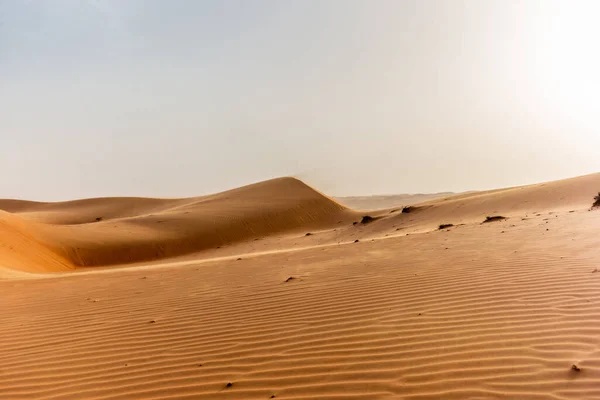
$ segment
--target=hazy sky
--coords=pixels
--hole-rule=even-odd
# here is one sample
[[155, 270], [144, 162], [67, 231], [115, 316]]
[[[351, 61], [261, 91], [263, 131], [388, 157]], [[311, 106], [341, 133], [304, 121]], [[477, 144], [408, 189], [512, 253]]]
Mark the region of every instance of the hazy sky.
[[115, 195], [175, 197], [210, 193], [277, 176], [296, 175], [331, 195], [349, 195], [449, 191], [503, 187], [600, 171], [600, 55], [598, 51], [600, 2], [523, 1], [277, 0], [204, 1], [188, 0], [0, 0], [0, 197], [52, 200]]

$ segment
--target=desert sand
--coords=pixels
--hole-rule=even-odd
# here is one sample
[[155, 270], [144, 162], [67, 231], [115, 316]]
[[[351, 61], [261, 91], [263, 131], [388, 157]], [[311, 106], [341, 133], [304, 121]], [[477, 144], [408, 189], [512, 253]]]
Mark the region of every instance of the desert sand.
[[[590, 210], [594, 195], [600, 190], [600, 173], [565, 180], [491, 191], [441, 195], [413, 204], [408, 197], [386, 198], [386, 209], [379, 209], [382, 199], [346, 199], [345, 204], [359, 204], [362, 210], [353, 210], [293, 178], [276, 179], [209, 196], [182, 199], [105, 198], [52, 203], [0, 199], [0, 289], [2, 304], [0, 331], [0, 399], [600, 399], [600, 241], [600, 211]], [[482, 224], [488, 216], [501, 216], [505, 218]]]

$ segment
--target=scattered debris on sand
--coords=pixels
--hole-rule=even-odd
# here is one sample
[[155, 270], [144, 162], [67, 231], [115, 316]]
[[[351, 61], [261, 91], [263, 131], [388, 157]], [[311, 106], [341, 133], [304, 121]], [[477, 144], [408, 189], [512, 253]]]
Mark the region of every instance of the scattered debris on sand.
[[592, 208], [600, 207], [600, 192], [598, 192], [598, 193], [594, 198], [594, 204], [593, 202]]
[[487, 216], [483, 223], [487, 223], [504, 220], [507, 218], [503, 216]]

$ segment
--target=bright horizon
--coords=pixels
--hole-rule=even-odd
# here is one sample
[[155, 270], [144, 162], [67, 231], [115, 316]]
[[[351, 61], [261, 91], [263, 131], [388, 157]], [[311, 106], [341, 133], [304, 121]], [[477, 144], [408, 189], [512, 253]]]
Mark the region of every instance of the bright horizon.
[[2, 174], [0, 197], [52, 201], [111, 196], [181, 197], [208, 194], [280, 176], [296, 176], [330, 196], [353, 196], [481, 190], [549, 181], [600, 171], [600, 101], [600, 55], [594, 50], [600, 29], [596, 21], [600, 6], [592, 1], [371, 1], [175, 1], [59, 0], [47, 2], [0, 0], [0, 167]]

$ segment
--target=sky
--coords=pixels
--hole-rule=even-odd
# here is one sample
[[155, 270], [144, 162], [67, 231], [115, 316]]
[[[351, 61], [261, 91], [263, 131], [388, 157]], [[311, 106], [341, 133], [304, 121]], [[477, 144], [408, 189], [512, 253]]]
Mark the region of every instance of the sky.
[[0, 197], [52, 201], [101, 196], [183, 197], [207, 194], [279, 176], [295, 176], [333, 196], [479, 190], [547, 181], [600, 171], [600, 55], [598, 47], [600, 3], [594, 1], [394, 0], [214, 0], [0, 0]]

